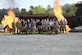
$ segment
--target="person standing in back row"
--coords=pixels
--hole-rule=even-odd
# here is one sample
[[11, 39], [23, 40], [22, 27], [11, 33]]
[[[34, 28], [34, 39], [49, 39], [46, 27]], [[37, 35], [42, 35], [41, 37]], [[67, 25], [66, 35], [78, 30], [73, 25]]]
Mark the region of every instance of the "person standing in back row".
[[66, 29], [67, 21], [64, 17], [63, 24], [63, 32], [66, 33], [67, 31]]
[[60, 33], [64, 33], [68, 31], [66, 29], [67, 21], [68, 20], [64, 19], [62, 20], [61, 18], [60, 25]]

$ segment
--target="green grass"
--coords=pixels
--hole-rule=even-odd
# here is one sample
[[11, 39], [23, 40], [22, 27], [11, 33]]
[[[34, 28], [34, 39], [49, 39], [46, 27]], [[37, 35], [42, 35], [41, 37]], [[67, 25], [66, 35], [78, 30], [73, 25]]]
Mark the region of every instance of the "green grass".
[[2, 24], [0, 24], [0, 30], [2, 28]]
[[0, 24], [1, 27], [3, 25], [1, 24]]

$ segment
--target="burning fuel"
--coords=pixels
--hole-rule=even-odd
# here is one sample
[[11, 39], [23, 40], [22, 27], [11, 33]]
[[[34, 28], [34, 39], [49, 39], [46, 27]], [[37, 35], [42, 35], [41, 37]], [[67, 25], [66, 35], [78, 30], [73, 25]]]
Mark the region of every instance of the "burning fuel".
[[[59, 0], [54, 0], [54, 13], [59, 22], [62, 20], [66, 19], [62, 14], [62, 10], [60, 5], [59, 4]], [[67, 32], [69, 32], [71, 30], [67, 24], [66, 27]]]
[[[4, 32], [8, 32], [8, 30], [6, 29], [12, 29], [12, 23], [14, 22], [18, 22], [19, 20], [20, 19], [16, 17], [14, 12], [10, 9], [7, 11], [7, 15], [4, 15], [4, 16], [1, 22], [3, 26], [3, 28], [6, 28], [4, 31]], [[9, 28], [7, 28], [7, 27], [8, 27]]]

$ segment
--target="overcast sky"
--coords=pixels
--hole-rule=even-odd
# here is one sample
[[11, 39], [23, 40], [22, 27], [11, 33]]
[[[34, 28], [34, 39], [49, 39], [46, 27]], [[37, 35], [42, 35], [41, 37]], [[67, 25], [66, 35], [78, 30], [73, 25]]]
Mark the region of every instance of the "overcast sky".
[[[31, 5], [34, 6], [40, 5], [46, 8], [48, 4], [51, 5], [52, 8], [54, 4], [54, 0], [0, 0], [0, 8], [6, 8], [13, 7], [24, 8], [29, 9], [29, 8]], [[65, 5], [63, 4], [69, 3], [70, 4], [75, 3], [79, 1], [82, 1], [82, 0], [59, 0], [60, 5]]]

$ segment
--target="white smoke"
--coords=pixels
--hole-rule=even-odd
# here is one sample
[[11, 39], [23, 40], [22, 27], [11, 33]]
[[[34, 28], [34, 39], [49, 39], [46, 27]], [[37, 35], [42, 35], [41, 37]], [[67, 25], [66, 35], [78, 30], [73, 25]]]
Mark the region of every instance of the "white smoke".
[[15, 4], [15, 0], [7, 0], [7, 5], [14, 8], [16, 3]]
[[17, 4], [15, 0], [6, 0], [1, 2], [1, 6], [5, 7], [6, 8], [11, 8], [9, 7], [13, 8], [17, 7]]

